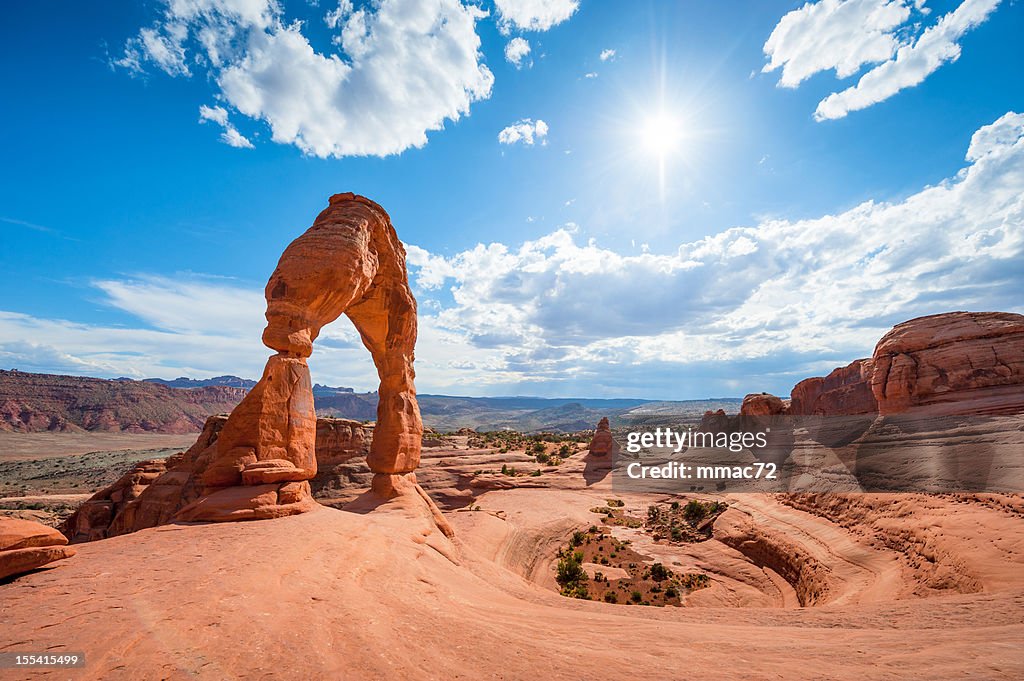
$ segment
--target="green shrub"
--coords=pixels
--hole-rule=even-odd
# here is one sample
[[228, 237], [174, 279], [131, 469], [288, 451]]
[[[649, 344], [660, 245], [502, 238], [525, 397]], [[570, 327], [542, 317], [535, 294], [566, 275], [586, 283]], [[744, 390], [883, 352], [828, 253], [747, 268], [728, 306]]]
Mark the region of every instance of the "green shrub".
[[561, 587], [562, 595], [575, 598], [590, 599], [586, 584], [588, 577], [582, 566], [583, 556], [582, 552], [574, 551], [562, 551], [557, 566], [556, 580]]
[[634, 603], [639, 603], [643, 600], [643, 596], [641, 592], [635, 589], [630, 596], [630, 600]]
[[650, 577], [655, 581], [660, 582], [670, 578], [672, 573], [660, 562], [655, 562], [650, 569]]
[[692, 500], [686, 504], [684, 511], [684, 516], [692, 523], [696, 524], [705, 518], [707, 514], [707, 509], [703, 503], [696, 500]]
[[618, 601], [616, 594], [611, 591], [605, 593], [603, 598], [605, 602], [610, 603], [617, 603]]

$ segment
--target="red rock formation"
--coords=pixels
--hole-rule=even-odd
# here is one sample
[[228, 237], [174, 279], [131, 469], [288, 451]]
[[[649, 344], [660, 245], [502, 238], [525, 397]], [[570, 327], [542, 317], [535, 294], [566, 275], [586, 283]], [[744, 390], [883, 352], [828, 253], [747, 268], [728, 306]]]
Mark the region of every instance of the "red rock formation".
[[604, 457], [613, 453], [617, 450], [617, 446], [611, 434], [609, 421], [606, 416], [600, 420], [595, 433], [589, 445], [589, 456]]
[[897, 325], [879, 341], [875, 349], [871, 387], [881, 414], [894, 414], [921, 407], [948, 413], [1018, 413], [1024, 410], [1024, 316], [1010, 313], [987, 312], [983, 313], [953, 312], [914, 319]]
[[741, 405], [740, 412], [740, 416], [771, 416], [785, 414], [788, 410], [788, 406], [783, 400], [776, 396], [766, 393], [754, 393], [745, 396]]
[[[834, 370], [828, 376], [804, 379], [792, 389], [788, 415], [848, 416], [867, 414], [889, 415], [923, 407], [936, 414], [992, 414], [1024, 412], [1024, 315], [993, 312], [979, 313], [953, 312], [917, 318], [897, 325], [880, 340], [871, 359], [861, 359]], [[760, 404], [772, 396], [747, 395], [740, 414], [754, 414], [752, 410], [775, 409], [777, 404]], [[705, 421], [714, 416], [706, 413]]]
[[793, 415], [852, 415], [873, 413], [877, 411], [877, 403], [871, 391], [871, 380], [874, 362], [870, 359], [859, 359], [846, 366], [835, 369], [825, 377], [808, 378], [798, 383], [791, 392], [789, 413]]
[[28, 572], [55, 561], [70, 557], [75, 554], [75, 549], [65, 546], [69, 541], [59, 531], [36, 522], [0, 516], [0, 579]]
[[[230, 494], [211, 503], [202, 499], [180, 513], [181, 518], [214, 519], [224, 503], [250, 503], [244, 495], [224, 491], [232, 487], [305, 482], [316, 475], [315, 439], [316, 423], [307, 359], [322, 327], [344, 314], [349, 315], [369, 350], [381, 379], [376, 428], [367, 463], [375, 474], [374, 490], [388, 497], [401, 491], [392, 476], [412, 474], [419, 462], [422, 425], [414, 388], [413, 352], [417, 333], [416, 304], [408, 285], [404, 250], [385, 211], [370, 200], [351, 194], [337, 194], [311, 227], [287, 247], [266, 287], [268, 324], [262, 336], [265, 344], [279, 353], [269, 359], [263, 378], [232, 413], [216, 445], [216, 451], [202, 474], [203, 497]], [[287, 498], [302, 498], [309, 488], [288, 486]], [[299, 500], [292, 509], [296, 513], [307, 509]], [[199, 504], [211, 510], [196, 516]]]
[[[86, 542], [125, 534], [168, 523], [186, 506], [198, 499], [201, 489], [194, 474], [216, 450], [214, 446], [229, 418], [225, 415], [216, 415], [208, 419], [196, 443], [188, 450], [167, 460], [153, 460], [140, 462], [118, 480], [86, 501], [61, 525], [60, 530], [74, 543]], [[316, 419], [316, 449], [318, 476], [312, 483], [316, 488], [328, 487], [340, 479], [345, 484], [355, 482], [365, 487], [369, 482], [365, 460], [372, 434], [371, 430], [355, 421], [327, 417]], [[267, 490], [261, 487], [245, 504], [253, 508], [260, 507], [259, 513], [271, 518], [277, 510], [268, 502]], [[292, 487], [284, 490], [285, 495], [297, 489]]]
[[[374, 437], [366, 461], [374, 474], [371, 489], [385, 499], [418, 489], [413, 471], [418, 467], [423, 429], [414, 388], [413, 352], [417, 333], [416, 304], [408, 285], [404, 251], [386, 212], [372, 201], [352, 194], [337, 194], [308, 230], [286, 248], [266, 286], [267, 322], [262, 341], [278, 353], [269, 359], [262, 378], [223, 423], [209, 423], [197, 443], [179, 459], [167, 462], [168, 470], [115, 514], [107, 533], [123, 533], [176, 519], [186, 521], [223, 521], [270, 518], [305, 512], [315, 507], [309, 482], [317, 473], [317, 424], [307, 358], [322, 327], [345, 313], [353, 321], [372, 357], [381, 380]], [[74, 522], [66, 528], [70, 537], [93, 536], [90, 521]], [[91, 506], [101, 521], [109, 498], [100, 498]]]

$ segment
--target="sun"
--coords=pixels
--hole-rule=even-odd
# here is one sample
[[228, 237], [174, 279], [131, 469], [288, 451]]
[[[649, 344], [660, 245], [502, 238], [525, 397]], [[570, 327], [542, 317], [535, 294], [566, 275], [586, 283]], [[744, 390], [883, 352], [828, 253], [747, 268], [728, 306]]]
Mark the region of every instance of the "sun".
[[683, 136], [682, 126], [678, 117], [666, 111], [660, 111], [645, 119], [639, 129], [641, 146], [648, 152], [663, 158], [678, 148]]

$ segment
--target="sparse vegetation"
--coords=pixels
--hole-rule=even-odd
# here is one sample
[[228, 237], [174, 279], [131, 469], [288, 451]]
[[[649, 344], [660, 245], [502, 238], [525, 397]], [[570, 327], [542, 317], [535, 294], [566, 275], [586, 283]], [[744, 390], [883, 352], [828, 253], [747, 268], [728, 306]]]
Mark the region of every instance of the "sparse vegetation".
[[[628, 541], [619, 540], [597, 525], [592, 525], [586, 530], [576, 530], [569, 538], [567, 544], [558, 554], [556, 580], [564, 596], [632, 605], [682, 606], [682, 597], [694, 590], [710, 585], [710, 579], [704, 574], [677, 574], [659, 561], [648, 565], [649, 558], [634, 551]], [[606, 566], [614, 571], [592, 570], [593, 577], [588, 580], [584, 564]]]
[[561, 552], [557, 566], [556, 582], [560, 585], [562, 596], [584, 599], [590, 599], [586, 583], [589, 579], [585, 571], [582, 567], [583, 553], [571, 550]]
[[667, 505], [652, 505], [648, 507], [646, 520], [643, 524], [645, 529], [657, 540], [666, 540], [676, 543], [690, 543], [704, 541], [709, 538], [711, 533], [710, 522], [727, 508], [727, 504], [716, 501], [705, 502], [693, 499], [682, 505], [676, 500]]

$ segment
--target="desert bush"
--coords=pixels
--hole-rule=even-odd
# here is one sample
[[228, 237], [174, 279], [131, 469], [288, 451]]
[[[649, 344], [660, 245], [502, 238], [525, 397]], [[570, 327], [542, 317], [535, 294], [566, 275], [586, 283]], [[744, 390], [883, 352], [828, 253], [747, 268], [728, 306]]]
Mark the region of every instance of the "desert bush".
[[694, 590], [709, 586], [710, 582], [708, 575], [701, 573], [688, 573], [681, 579], [681, 585], [687, 589]]
[[684, 516], [692, 523], [697, 523], [704, 519], [707, 516], [708, 510], [702, 502], [695, 500], [690, 500], [684, 509]]
[[665, 567], [661, 562], [655, 562], [650, 569], [650, 577], [655, 581], [660, 582], [669, 578], [672, 574], [670, 570]]
[[603, 598], [605, 602], [610, 603], [617, 603], [618, 599], [615, 593], [611, 591], [605, 593]]
[[589, 599], [589, 594], [585, 583], [588, 579], [586, 572], [582, 569], [583, 553], [576, 551], [561, 551], [557, 566], [556, 580], [561, 587], [562, 596], [585, 599]]
[[635, 589], [630, 596], [630, 600], [634, 603], [641, 603], [643, 599], [643, 596], [641, 592]]

